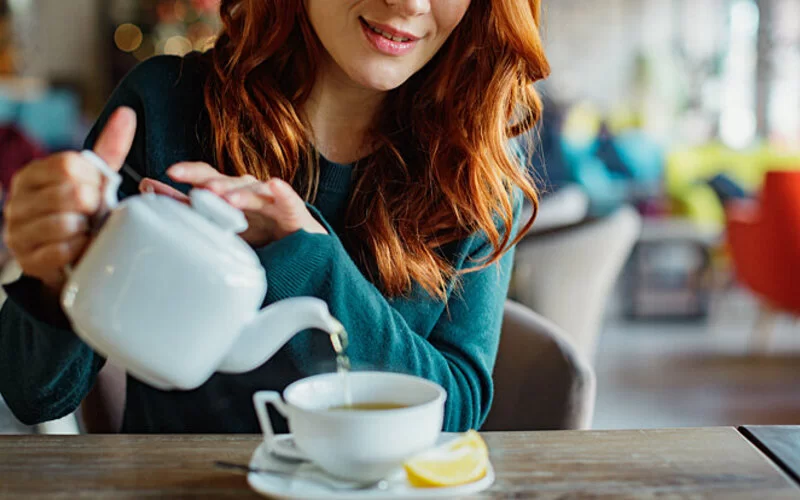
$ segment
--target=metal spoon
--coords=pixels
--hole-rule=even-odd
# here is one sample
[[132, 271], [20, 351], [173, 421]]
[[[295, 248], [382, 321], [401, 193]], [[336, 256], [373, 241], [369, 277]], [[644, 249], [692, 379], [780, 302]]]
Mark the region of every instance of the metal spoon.
[[348, 485], [335, 484], [325, 481], [318, 480], [319, 478], [313, 478], [292, 472], [283, 470], [264, 468], [256, 468], [241, 464], [222, 461], [215, 461], [215, 466], [220, 468], [248, 473], [263, 473], [291, 478], [299, 478], [312, 481], [322, 485], [334, 491], [359, 491], [373, 489], [384, 490], [388, 489], [389, 485], [388, 481], [383, 479], [369, 483]]
[[126, 163], [122, 165], [121, 172], [126, 174], [138, 184], [145, 178], [141, 175], [132, 167]]

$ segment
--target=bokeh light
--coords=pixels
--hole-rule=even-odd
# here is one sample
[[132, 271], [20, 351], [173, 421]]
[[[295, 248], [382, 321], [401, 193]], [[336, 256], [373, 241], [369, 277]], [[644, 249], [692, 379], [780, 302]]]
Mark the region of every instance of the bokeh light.
[[182, 21], [186, 21], [188, 10], [188, 6], [183, 2], [179, 0], [175, 0], [174, 5], [174, 15], [176, 20]]
[[114, 40], [117, 47], [124, 52], [134, 52], [141, 46], [144, 37], [141, 29], [135, 25], [128, 22], [117, 27], [114, 34]]
[[164, 54], [183, 56], [192, 51], [193, 49], [193, 43], [185, 37], [181, 36], [173, 36], [166, 40], [164, 47]]
[[133, 52], [134, 57], [139, 61], [143, 61], [151, 57], [156, 54], [156, 47], [151, 37], [146, 37], [140, 46], [137, 50]]

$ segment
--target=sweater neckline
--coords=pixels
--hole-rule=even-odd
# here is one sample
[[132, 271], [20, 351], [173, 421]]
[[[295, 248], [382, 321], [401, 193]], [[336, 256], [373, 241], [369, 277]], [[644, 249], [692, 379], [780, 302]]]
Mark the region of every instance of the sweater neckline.
[[319, 183], [321, 190], [343, 193], [348, 193], [351, 187], [353, 170], [355, 163], [348, 164], [344, 164], [331, 161], [320, 154], [319, 159], [320, 176]]

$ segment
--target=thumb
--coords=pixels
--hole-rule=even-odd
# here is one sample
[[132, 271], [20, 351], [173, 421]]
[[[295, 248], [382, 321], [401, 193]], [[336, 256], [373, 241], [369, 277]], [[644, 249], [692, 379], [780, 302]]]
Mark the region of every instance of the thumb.
[[122, 166], [131, 148], [135, 136], [137, 119], [135, 111], [127, 107], [120, 107], [112, 113], [94, 145], [94, 152], [108, 164], [113, 170], [119, 170]]

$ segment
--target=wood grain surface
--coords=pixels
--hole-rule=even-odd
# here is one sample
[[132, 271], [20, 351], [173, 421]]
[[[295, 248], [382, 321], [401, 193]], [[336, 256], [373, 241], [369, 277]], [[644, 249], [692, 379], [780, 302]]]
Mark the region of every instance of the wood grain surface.
[[[497, 475], [496, 484], [479, 498], [526, 498], [549, 499], [595, 498], [716, 498], [735, 499], [800, 498], [800, 489], [772, 462], [733, 428], [699, 429], [501, 433], [484, 433]], [[72, 436], [0, 436], [0, 498], [258, 498], [248, 487], [244, 476], [214, 469], [213, 460], [247, 463], [260, 438], [252, 435], [92, 435]]]

